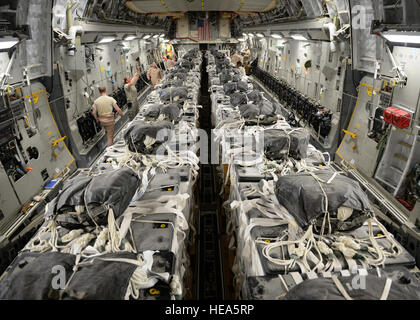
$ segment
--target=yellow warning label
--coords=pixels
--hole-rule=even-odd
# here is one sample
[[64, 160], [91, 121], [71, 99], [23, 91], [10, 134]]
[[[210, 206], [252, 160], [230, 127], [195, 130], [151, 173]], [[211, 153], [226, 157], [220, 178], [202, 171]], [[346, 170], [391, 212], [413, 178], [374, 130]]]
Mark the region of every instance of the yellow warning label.
[[[373, 93], [373, 88], [371, 87], [367, 87], [366, 91], [368, 95], [368, 96], [372, 97]], [[380, 92], [379, 91], [379, 89], [375, 89], [376, 93]]]

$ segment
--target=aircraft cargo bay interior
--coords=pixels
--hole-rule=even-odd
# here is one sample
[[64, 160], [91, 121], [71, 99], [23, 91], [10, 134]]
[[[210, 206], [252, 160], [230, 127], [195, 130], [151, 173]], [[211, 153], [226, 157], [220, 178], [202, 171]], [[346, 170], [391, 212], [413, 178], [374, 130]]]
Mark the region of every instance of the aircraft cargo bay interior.
[[420, 300], [420, 2], [404, 0], [71, 0], [0, 0], [0, 300], [164, 300], [168, 301], [353, 300]]

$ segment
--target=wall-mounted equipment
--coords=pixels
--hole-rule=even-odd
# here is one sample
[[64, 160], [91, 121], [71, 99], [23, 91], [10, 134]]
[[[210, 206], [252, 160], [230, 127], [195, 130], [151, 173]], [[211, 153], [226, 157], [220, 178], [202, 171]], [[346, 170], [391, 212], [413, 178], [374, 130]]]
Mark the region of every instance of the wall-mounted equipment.
[[388, 107], [384, 112], [384, 121], [397, 127], [400, 129], [405, 129], [409, 127], [411, 122], [411, 114], [408, 112], [400, 108], [396, 107]]
[[326, 108], [322, 106], [317, 102], [301, 93], [293, 87], [284, 81], [276, 78], [268, 72], [258, 67], [256, 60], [255, 60], [252, 66], [254, 75], [265, 85], [276, 94], [280, 102], [290, 111], [292, 116], [289, 117], [290, 124], [295, 127], [307, 123], [312, 127], [318, 139], [324, 142], [328, 141], [328, 137], [330, 134], [332, 127], [332, 112]]

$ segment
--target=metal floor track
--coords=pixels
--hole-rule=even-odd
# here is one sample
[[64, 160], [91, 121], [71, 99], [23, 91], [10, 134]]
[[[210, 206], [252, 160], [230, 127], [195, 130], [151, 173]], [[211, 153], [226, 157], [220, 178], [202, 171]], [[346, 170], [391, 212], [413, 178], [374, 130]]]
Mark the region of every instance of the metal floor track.
[[[207, 164], [201, 164], [200, 173], [200, 180], [199, 203], [200, 207], [199, 226], [198, 278], [198, 296], [199, 300], [224, 300], [224, 295], [222, 264], [220, 249], [219, 212], [218, 203], [218, 194], [216, 188], [215, 175], [214, 166]], [[201, 129], [206, 130], [210, 139], [211, 123], [211, 106], [210, 97], [208, 91], [208, 76], [206, 70], [206, 62], [204, 62], [202, 72], [201, 94], [200, 103], [203, 107], [200, 113], [200, 119]]]

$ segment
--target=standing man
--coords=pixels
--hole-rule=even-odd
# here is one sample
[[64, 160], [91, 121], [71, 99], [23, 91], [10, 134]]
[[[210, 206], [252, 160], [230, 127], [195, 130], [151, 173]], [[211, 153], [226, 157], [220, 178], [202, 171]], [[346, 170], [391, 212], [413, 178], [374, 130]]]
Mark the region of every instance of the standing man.
[[137, 72], [141, 73], [140, 72], [140, 59], [138, 56], [136, 59], [136, 68]]
[[138, 92], [137, 94], [136, 84], [139, 79], [140, 74], [137, 71], [133, 78], [129, 77], [131, 76], [126, 76], [124, 79], [124, 88], [127, 99], [128, 111], [129, 120], [132, 121], [136, 116], [139, 111], [139, 107], [137, 97], [138, 99]]
[[244, 54], [244, 59], [243, 61], [244, 65], [247, 65], [249, 61], [251, 54], [251, 50], [250, 52], [248, 45], [245, 49]]
[[237, 51], [236, 50], [234, 54], [231, 58], [231, 61], [234, 66], [237, 66], [238, 61], [239, 62], [243, 63], [243, 57], [237, 53], [239, 52]]
[[173, 57], [171, 58], [168, 54], [167, 59], [167, 63], [166, 67], [168, 71], [172, 69], [175, 65], [175, 58]]
[[113, 145], [113, 141], [115, 122], [113, 111], [114, 108], [119, 114], [122, 118], [124, 115], [120, 108], [119, 108], [115, 99], [107, 95], [105, 86], [100, 86], [99, 89], [100, 97], [94, 101], [92, 113], [96, 121], [101, 123], [105, 130], [107, 137], [107, 146], [109, 147]]
[[152, 89], [154, 89], [156, 85], [158, 85], [162, 79], [163, 78], [163, 74], [162, 70], [158, 68], [156, 63], [154, 61], [152, 67], [148, 70], [147, 74], [147, 78], [152, 84]]
[[246, 72], [241, 61], [238, 61], [237, 66], [237, 67], [241, 73], [242, 76], [246, 76]]
[[250, 52], [248, 45], [245, 49], [245, 51], [243, 53], [244, 57], [243, 62], [245, 69], [246, 73], [249, 73], [251, 67], [249, 63], [251, 56], [251, 50]]

